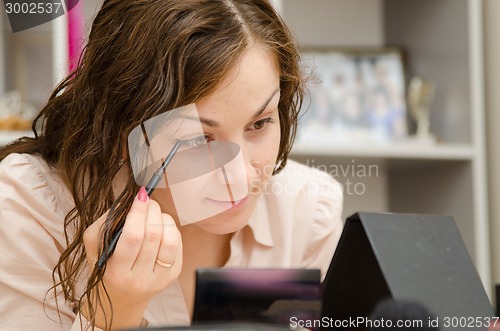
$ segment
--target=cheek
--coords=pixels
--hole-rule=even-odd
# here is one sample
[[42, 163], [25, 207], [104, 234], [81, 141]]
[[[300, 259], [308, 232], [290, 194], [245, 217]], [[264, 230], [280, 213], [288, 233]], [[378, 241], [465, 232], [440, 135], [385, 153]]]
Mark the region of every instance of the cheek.
[[269, 153], [271, 162], [276, 163], [276, 158], [277, 160], [280, 144], [281, 134], [281, 130], [279, 122], [275, 127], [273, 131], [273, 137]]
[[276, 125], [277, 129], [273, 130], [272, 134], [270, 134], [269, 138], [266, 143], [256, 154], [255, 165], [257, 166], [260, 179], [265, 179], [270, 178], [272, 174], [275, 167], [278, 155], [280, 143], [280, 132], [279, 125]]

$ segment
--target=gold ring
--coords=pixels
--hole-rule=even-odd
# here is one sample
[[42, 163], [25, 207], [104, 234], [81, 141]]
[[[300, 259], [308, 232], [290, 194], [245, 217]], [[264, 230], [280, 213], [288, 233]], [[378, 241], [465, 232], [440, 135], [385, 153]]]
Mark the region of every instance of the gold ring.
[[172, 267], [174, 265], [174, 261], [173, 263], [166, 263], [162, 261], [157, 258], [156, 257], [156, 261], [155, 262], [159, 265], [163, 267], [168, 268]]

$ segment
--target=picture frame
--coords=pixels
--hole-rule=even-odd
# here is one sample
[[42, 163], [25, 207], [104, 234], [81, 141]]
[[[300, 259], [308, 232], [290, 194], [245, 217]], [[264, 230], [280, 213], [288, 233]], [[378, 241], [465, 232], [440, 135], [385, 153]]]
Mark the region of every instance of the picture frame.
[[306, 142], [317, 144], [368, 142], [388, 143], [404, 139], [408, 136], [405, 70], [402, 50], [398, 48], [334, 48], [330, 49], [302, 49], [302, 58], [303, 68], [309, 76], [307, 93], [302, 106], [297, 139], [299, 143]]

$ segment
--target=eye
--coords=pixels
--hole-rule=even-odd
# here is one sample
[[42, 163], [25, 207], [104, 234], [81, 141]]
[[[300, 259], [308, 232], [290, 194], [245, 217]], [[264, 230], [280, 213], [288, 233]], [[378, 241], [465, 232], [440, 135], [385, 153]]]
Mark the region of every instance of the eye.
[[264, 129], [267, 125], [268, 124], [274, 123], [274, 120], [270, 117], [268, 118], [262, 119], [258, 121], [257, 121], [251, 125], [249, 131], [260, 131]]
[[180, 146], [183, 148], [187, 148], [200, 147], [204, 145], [209, 142], [210, 137], [206, 135], [202, 135], [190, 139], [180, 140], [179, 138]]

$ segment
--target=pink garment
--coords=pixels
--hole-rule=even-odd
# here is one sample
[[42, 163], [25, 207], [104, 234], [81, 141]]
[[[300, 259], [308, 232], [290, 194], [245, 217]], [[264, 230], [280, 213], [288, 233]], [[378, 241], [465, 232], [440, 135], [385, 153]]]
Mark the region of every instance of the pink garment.
[[[11, 154], [0, 163], [0, 274], [0, 330], [81, 330], [77, 304], [59, 299], [60, 321], [52, 293], [45, 297], [52, 284], [52, 271], [66, 245], [63, 230], [63, 219], [73, 205], [72, 198], [61, 180], [57, 171], [50, 167], [39, 157], [23, 154]], [[247, 225], [233, 236], [231, 243], [231, 255], [225, 267], [319, 268], [325, 275], [342, 230], [343, 224], [341, 220], [342, 188], [333, 178], [317, 170], [290, 161], [285, 169], [279, 174], [271, 178], [265, 193], [261, 196]], [[190, 321], [187, 308], [178, 282], [174, 283], [151, 300], [144, 317], [151, 326], [189, 325]]]
[[68, 30], [68, 37], [69, 69], [70, 72], [76, 69], [81, 53], [83, 49], [84, 37], [83, 6], [82, 1], [80, 1], [67, 12]]

